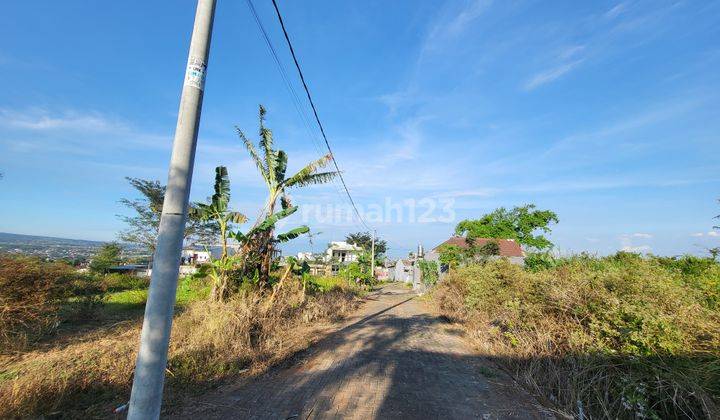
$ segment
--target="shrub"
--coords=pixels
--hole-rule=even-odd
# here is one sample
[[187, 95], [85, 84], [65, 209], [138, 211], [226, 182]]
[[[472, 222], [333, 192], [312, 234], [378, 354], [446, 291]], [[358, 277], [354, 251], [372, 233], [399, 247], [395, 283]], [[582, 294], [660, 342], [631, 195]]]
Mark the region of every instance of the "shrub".
[[149, 285], [149, 277], [142, 278], [137, 276], [119, 273], [111, 273], [105, 275], [102, 279], [102, 283], [106, 286], [107, 291], [112, 292], [127, 290], [135, 290], [146, 289]]
[[426, 285], [431, 286], [437, 283], [439, 275], [439, 269], [438, 265], [436, 261], [422, 260], [418, 260], [420, 269], [422, 274], [423, 283]]
[[555, 402], [566, 411], [577, 415], [578, 400], [589, 416], [619, 418], [666, 418], [689, 417], [697, 418], [717, 416], [717, 402], [720, 397], [720, 311], [706, 303], [717, 296], [718, 268], [706, 268], [703, 282], [689, 281], [696, 271], [668, 268], [668, 263], [627, 253], [619, 253], [610, 257], [598, 258], [583, 255], [556, 260], [556, 266], [530, 271], [500, 260], [453, 271], [436, 289], [434, 296], [441, 312], [450, 317], [462, 321], [482, 339], [483, 349], [512, 371], [524, 384]]
[[66, 297], [74, 274], [73, 269], [67, 264], [56, 262], [44, 262], [37, 258], [18, 256], [0, 256], [0, 347], [6, 351], [15, 350], [25, 347], [28, 343], [35, 340], [56, 328], [62, 299]]
[[[166, 408], [172, 408], [173, 401], [179, 400], [185, 391], [197, 392], [247, 370], [256, 373], [307, 346], [315, 336], [314, 329], [318, 321], [340, 317], [356, 305], [355, 295], [346, 289], [337, 288], [314, 296], [303, 293], [300, 281], [291, 281], [279, 290], [271, 305], [267, 294], [257, 289], [239, 292], [225, 302], [205, 300], [191, 302], [175, 318], [170, 345], [166, 383]], [[68, 345], [29, 353], [15, 363], [4, 365], [0, 373], [0, 418], [30, 417], [34, 418], [56, 413], [69, 418], [106, 418], [111, 409], [128, 401], [141, 324], [134, 322], [94, 331]], [[182, 283], [195, 281], [187, 278]]]
[[543, 270], [551, 269], [557, 265], [557, 261], [551, 254], [547, 253], [528, 253], [524, 259], [524, 264], [525, 268], [531, 271], [535, 272]]
[[63, 262], [45, 262], [36, 257], [0, 255], [0, 349], [0, 353], [4, 353], [22, 350], [53, 332], [64, 318], [75, 318], [86, 319], [92, 316], [102, 302], [106, 288], [103, 283], [93, 276], [79, 273], [71, 266]]

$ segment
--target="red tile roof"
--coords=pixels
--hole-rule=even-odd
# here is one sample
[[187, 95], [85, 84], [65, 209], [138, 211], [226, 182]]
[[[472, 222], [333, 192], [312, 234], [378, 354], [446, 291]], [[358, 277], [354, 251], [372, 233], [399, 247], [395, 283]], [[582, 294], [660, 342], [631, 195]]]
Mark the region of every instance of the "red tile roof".
[[[524, 254], [520, 244], [511, 239], [480, 238], [475, 238], [475, 245], [479, 247], [491, 241], [497, 242], [499, 246], [499, 255], [506, 257], [522, 257]], [[438, 252], [438, 248], [444, 245], [454, 245], [464, 249], [469, 247], [465, 237], [454, 236], [432, 249]]]

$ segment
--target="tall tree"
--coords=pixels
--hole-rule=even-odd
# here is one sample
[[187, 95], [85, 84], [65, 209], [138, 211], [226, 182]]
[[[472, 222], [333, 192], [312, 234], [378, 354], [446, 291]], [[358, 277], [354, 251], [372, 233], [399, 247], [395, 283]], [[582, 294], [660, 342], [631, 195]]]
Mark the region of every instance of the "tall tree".
[[456, 235], [465, 235], [470, 242], [475, 238], [491, 238], [514, 239], [519, 243], [528, 247], [540, 250], [552, 248], [553, 244], [543, 235], [551, 231], [550, 224], [559, 222], [556, 213], [549, 210], [536, 210], [535, 204], [530, 204], [508, 210], [502, 207], [475, 220], [468, 219], [461, 221], [456, 228]]
[[[265, 126], [266, 109], [260, 104], [259, 109], [259, 153], [255, 146], [240, 129], [236, 127], [237, 132], [256, 166], [268, 189], [269, 195], [263, 213], [257, 221], [256, 226], [265, 218], [275, 214], [278, 200], [284, 210], [291, 207], [290, 199], [286, 191], [290, 188], [326, 183], [330, 181], [338, 174], [334, 171], [326, 172], [317, 172], [322, 168], [328, 165], [331, 160], [331, 155], [326, 155], [308, 164], [292, 176], [286, 177], [288, 158], [286, 152], [274, 148], [272, 131]], [[258, 247], [262, 256], [262, 263], [260, 273], [262, 281], [268, 279], [274, 247], [274, 229], [272, 228], [262, 233], [262, 237], [252, 243]]]
[[[346, 235], [346, 242], [350, 244], [362, 247], [366, 252], [371, 252], [372, 244], [372, 235], [368, 232], [358, 232]], [[375, 244], [375, 251], [376, 259], [384, 255], [387, 250], [387, 242], [376, 237]]]
[[[117, 216], [129, 226], [121, 232], [117, 235], [121, 241], [138, 245], [148, 250], [149, 254], [154, 254], [166, 188], [160, 181], [126, 177], [131, 186], [140, 193], [141, 198], [133, 199], [124, 198], [119, 201], [134, 212], [132, 216], [121, 215]], [[186, 239], [190, 244], [199, 243], [213, 243], [218, 233], [216, 226], [210, 222], [202, 220], [192, 213], [192, 204], [184, 234]]]

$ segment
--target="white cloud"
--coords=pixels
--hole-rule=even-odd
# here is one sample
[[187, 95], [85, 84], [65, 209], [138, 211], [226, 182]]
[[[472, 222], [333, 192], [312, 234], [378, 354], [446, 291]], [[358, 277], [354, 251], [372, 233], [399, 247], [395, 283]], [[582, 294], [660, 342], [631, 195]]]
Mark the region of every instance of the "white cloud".
[[642, 253], [646, 253], [651, 251], [651, 247], [647, 245], [642, 245], [638, 246], [624, 246], [620, 249], [623, 251], [628, 252]]
[[581, 59], [575, 61], [563, 64], [546, 70], [536, 74], [527, 81], [524, 86], [524, 90], [531, 91], [545, 84], [555, 81], [573, 70], [584, 61]]
[[159, 134], [142, 131], [119, 118], [94, 111], [59, 110], [53, 111], [42, 108], [30, 108], [20, 111], [4, 109], [0, 108], [0, 134], [13, 137], [14, 142], [8, 144], [8, 148], [19, 153], [39, 152], [66, 155], [101, 155], [104, 149], [109, 149], [115, 152], [119, 149], [129, 150], [168, 149], [172, 141], [171, 133]]
[[586, 49], [586, 45], [573, 45], [562, 48], [558, 55], [558, 57], [565, 60], [570, 59], [578, 55], [578, 54]]
[[716, 237], [720, 236], [720, 233], [717, 231], [709, 231], [707, 234], [707, 236]]
[[66, 111], [54, 115], [49, 111], [42, 109], [32, 109], [24, 112], [20, 112], [4, 109], [0, 109], [0, 126], [11, 128], [37, 131], [68, 130], [87, 132], [98, 132], [123, 131], [128, 129], [127, 125], [115, 119], [110, 118], [99, 113], [95, 112], [82, 113], [74, 111]]
[[448, 24], [446, 28], [447, 32], [452, 35], [455, 35], [461, 32], [473, 21], [482, 15], [482, 14], [492, 2], [487, 0], [475, 0], [452, 19]]
[[626, 4], [624, 3], [619, 3], [613, 7], [604, 14], [605, 18], [612, 19], [618, 16], [624, 12], [626, 8]]
[[455, 12], [449, 17], [445, 14], [441, 14], [442, 17], [437, 20], [428, 33], [420, 49], [419, 62], [425, 54], [430, 51], [439, 51], [445, 49], [448, 42], [452, 42], [467, 29], [469, 25], [481, 16], [487, 9], [491, 5], [492, 1], [488, 0], [473, 0], [459, 12]]
[[541, 156], [546, 157], [553, 155], [561, 155], [566, 156], [570, 150], [582, 150], [582, 154], [587, 154], [587, 147], [591, 145], [605, 145], [608, 141], [613, 140], [623, 135], [628, 135], [669, 120], [677, 118], [699, 108], [706, 103], [708, 97], [692, 94], [684, 97], [665, 100], [654, 104], [632, 115], [589, 130], [569, 135], [553, 143]]
[[651, 252], [651, 246], [646, 244], [639, 245], [632, 242], [637, 239], [649, 239], [653, 236], [645, 233], [634, 233], [632, 234], [623, 234], [619, 236], [620, 242], [621, 250], [628, 252]]
[[704, 233], [700, 232], [696, 233], [694, 233], [689, 236], [696, 237], [700, 237], [704, 236]]

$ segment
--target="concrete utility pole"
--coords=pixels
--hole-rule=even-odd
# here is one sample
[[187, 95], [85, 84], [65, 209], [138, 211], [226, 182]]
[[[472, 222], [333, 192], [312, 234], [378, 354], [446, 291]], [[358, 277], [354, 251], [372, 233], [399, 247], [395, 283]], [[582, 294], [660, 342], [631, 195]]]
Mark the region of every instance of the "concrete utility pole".
[[373, 230], [372, 242], [371, 249], [371, 276], [374, 280], [375, 276], [374, 272], [375, 266], [375, 248], [376, 230]]
[[182, 92], [169, 170], [167, 187], [161, 217], [150, 286], [144, 317], [139, 352], [137, 358], [128, 415], [131, 420], [159, 419], [162, 401], [163, 387], [179, 269], [194, 161], [205, 79], [215, 8], [216, 0], [198, 0], [185, 77]]

